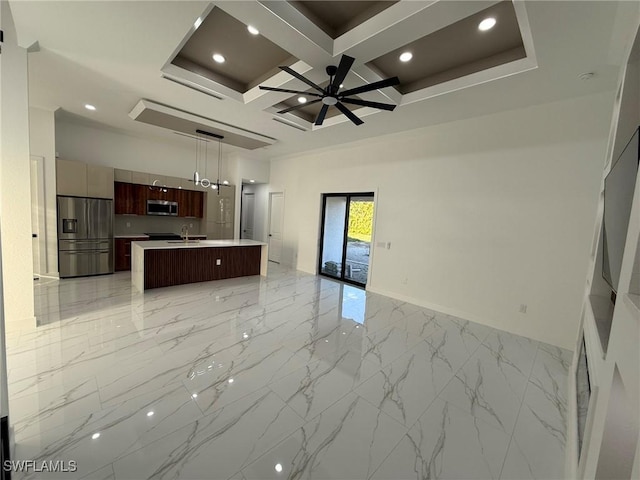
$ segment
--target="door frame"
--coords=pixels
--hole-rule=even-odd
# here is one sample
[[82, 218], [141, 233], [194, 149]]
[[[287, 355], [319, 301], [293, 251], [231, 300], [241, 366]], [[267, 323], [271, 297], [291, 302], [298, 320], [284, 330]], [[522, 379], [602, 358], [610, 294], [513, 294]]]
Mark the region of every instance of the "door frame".
[[[281, 223], [280, 227], [282, 234], [284, 229], [284, 220], [285, 198], [285, 194], [284, 190], [280, 191], [270, 191], [269, 194], [268, 215], [267, 232], [268, 257], [267, 260], [272, 262], [269, 258], [270, 254], [271, 238], [271, 231], [272, 211], [273, 195], [282, 195], [282, 215], [280, 219]], [[273, 261], [275, 263], [282, 264], [282, 260], [278, 262]], [[285, 239], [281, 239], [282, 243]]]
[[[373, 198], [374, 204], [374, 214], [372, 220], [372, 233], [371, 246], [373, 246], [374, 240], [376, 210], [375, 203], [376, 194], [373, 190], [368, 192], [329, 193], [322, 193], [320, 234], [319, 241], [317, 267], [317, 274], [332, 279], [365, 289], [369, 282], [371, 267], [371, 254], [369, 257], [367, 283], [363, 284], [345, 278], [345, 268], [347, 249], [349, 211], [349, 205], [352, 197], [360, 197], [369, 196]], [[345, 216], [342, 253], [341, 262], [341, 272], [339, 278], [323, 273], [322, 272], [322, 261], [324, 245], [325, 218], [326, 214], [326, 200], [331, 197], [346, 197], [347, 205], [345, 209]], [[374, 250], [370, 247], [370, 251]]]
[[[32, 237], [33, 250], [32, 254], [34, 261], [34, 278], [45, 275], [49, 270], [48, 266], [47, 245], [46, 224], [45, 185], [44, 181], [45, 177], [45, 157], [37, 155], [30, 155], [30, 175], [32, 206], [32, 235], [37, 235], [37, 237]], [[37, 273], [35, 265], [37, 260]], [[34, 214], [34, 207], [36, 211]]]
[[[239, 220], [240, 225], [239, 238], [243, 240], [243, 229], [246, 219], [244, 218], [245, 210], [245, 184], [242, 184], [241, 189], [240, 215], [240, 222]], [[253, 195], [254, 205], [254, 226], [252, 227], [252, 231], [256, 230], [255, 229], [255, 192], [251, 192], [246, 195]], [[252, 235], [252, 239], [255, 240], [255, 231]]]

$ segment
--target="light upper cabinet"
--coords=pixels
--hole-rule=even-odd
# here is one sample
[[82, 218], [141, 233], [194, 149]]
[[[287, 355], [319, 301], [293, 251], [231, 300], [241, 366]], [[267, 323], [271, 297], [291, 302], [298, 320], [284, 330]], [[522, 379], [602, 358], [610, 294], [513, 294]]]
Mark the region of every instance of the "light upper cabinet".
[[132, 172], [128, 170], [116, 169], [114, 169], [114, 181], [118, 182], [127, 183], [133, 183], [132, 180]]
[[63, 159], [57, 159], [56, 164], [56, 189], [58, 195], [63, 195], [83, 197], [89, 197], [113, 199], [114, 168], [88, 164], [83, 162]]
[[87, 196], [99, 198], [113, 199], [114, 195], [114, 168], [88, 164], [87, 167]]
[[56, 175], [57, 195], [63, 195], [87, 197], [87, 164], [83, 162], [60, 159], [56, 159]]
[[132, 171], [131, 174], [131, 183], [143, 185], [150, 185], [150, 175], [149, 173]]

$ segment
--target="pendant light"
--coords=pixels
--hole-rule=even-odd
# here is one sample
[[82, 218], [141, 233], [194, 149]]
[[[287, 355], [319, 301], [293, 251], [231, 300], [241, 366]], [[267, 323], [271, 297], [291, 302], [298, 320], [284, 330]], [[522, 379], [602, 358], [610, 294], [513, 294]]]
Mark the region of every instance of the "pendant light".
[[[220, 181], [221, 161], [221, 141], [224, 137], [220, 135], [198, 129], [196, 132], [196, 157], [195, 168], [192, 181], [197, 185], [215, 190], [220, 194], [220, 187], [225, 187], [230, 186], [229, 181], [226, 180]], [[208, 160], [207, 156], [207, 146], [208, 140], [202, 137], [204, 135], [218, 139], [217, 177], [215, 183], [206, 178], [206, 173]], [[198, 170], [199, 157], [203, 157], [203, 147], [204, 149], [205, 176], [202, 179]]]

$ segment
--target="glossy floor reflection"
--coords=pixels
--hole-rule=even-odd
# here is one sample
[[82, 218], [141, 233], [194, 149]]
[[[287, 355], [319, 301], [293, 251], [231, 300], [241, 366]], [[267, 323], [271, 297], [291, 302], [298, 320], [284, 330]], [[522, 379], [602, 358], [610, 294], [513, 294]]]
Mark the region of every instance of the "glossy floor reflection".
[[77, 472], [22, 474], [15, 478], [172, 479], [290, 479], [563, 478], [566, 413], [566, 384], [571, 356], [570, 352], [321, 278], [273, 267], [268, 278], [253, 277], [152, 290], [143, 295], [133, 290], [128, 273], [60, 281], [44, 281], [35, 287], [38, 326], [9, 324], [7, 336], [11, 419], [15, 429], [16, 457], [24, 460], [77, 462]]

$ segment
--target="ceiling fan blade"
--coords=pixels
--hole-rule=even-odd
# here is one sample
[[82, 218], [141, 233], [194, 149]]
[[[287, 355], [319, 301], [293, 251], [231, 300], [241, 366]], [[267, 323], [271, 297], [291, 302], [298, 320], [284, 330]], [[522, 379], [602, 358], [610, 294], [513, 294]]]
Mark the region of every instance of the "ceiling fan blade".
[[341, 98], [340, 101], [344, 103], [358, 105], [362, 106], [375, 108], [383, 110], [393, 111], [397, 105], [377, 102], [368, 101], [355, 98], [354, 99], [346, 98]]
[[329, 107], [329, 105], [323, 104], [323, 105], [315, 121], [315, 125], [319, 126], [323, 124], [325, 117]]
[[335, 106], [356, 125], [360, 125], [364, 123], [361, 119], [354, 114], [348, 109], [340, 102], [339, 102], [335, 104]]
[[392, 77], [387, 79], [375, 82], [365, 85], [344, 91], [340, 93], [342, 96], [346, 96], [353, 95], [383, 88], [385, 87], [398, 85], [400, 82], [398, 77]]
[[322, 97], [322, 95], [314, 93], [307, 92], [295, 90], [286, 89], [271, 87], [263, 86], [259, 86], [259, 89], [277, 92], [293, 93], [296, 94], [312, 96], [317, 97]]
[[333, 92], [337, 92], [340, 85], [344, 80], [348, 72], [356, 59], [347, 55], [342, 55], [336, 74], [333, 80], [332, 87]]
[[291, 75], [297, 78], [318, 91], [323, 94], [325, 93], [323, 89], [322, 88], [305, 77], [297, 72], [296, 72], [289, 67], [287, 66], [280, 66], [279, 68], [285, 71]]
[[295, 110], [300, 109], [308, 105], [316, 103], [321, 101], [321, 99], [317, 99], [315, 100], [293, 106], [282, 110], [277, 112], [278, 114], [282, 114], [290, 112]]

